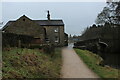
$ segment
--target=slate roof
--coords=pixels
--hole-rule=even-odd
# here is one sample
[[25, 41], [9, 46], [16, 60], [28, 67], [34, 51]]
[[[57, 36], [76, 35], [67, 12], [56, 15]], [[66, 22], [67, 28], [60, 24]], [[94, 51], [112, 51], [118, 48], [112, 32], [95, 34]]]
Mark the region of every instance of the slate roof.
[[8, 26], [15, 22], [16, 21], [10, 21], [4, 26]]
[[[31, 20], [37, 23], [41, 26], [64, 26], [64, 24], [62, 20]], [[1, 29], [3, 30], [7, 27], [15, 22], [16, 21], [10, 21]]]
[[9, 23], [8, 21], [2, 29], [3, 30], [7, 27], [15, 22], [16, 21], [9, 21]]
[[34, 20], [35, 22], [42, 26], [64, 26], [64, 24], [62, 20]]

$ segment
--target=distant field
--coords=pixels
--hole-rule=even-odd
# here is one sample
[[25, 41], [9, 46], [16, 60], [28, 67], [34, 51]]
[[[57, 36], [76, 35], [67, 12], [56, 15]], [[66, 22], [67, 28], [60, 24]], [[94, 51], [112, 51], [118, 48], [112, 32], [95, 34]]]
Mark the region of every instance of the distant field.
[[98, 65], [98, 64], [100, 61], [100, 57], [97, 55], [92, 53], [92, 52], [85, 50], [75, 49], [76, 52], [82, 59], [87, 65], [87, 66], [97, 74], [99, 75], [97, 76], [100, 76], [102, 78], [118, 78], [119, 74], [118, 73], [118, 69], [116, 69], [109, 67], [103, 67]]
[[3, 70], [2, 68], [3, 74], [3, 78], [58, 78], [60, 77], [61, 63], [62, 63], [61, 60], [61, 49], [57, 48], [56, 50], [55, 48], [55, 53], [53, 54], [46, 54], [42, 52], [44, 51], [37, 49], [30, 49], [22, 48], [24, 49], [20, 48], [10, 48], [5, 50], [4, 50], [2, 54], [3, 54]]

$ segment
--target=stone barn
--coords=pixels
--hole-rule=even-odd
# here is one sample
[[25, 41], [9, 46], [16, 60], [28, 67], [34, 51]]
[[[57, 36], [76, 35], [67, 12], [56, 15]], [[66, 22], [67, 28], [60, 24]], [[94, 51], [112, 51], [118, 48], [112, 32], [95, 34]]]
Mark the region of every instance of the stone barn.
[[31, 36], [35, 38], [31, 41], [33, 44], [38, 43], [40, 44], [45, 43], [45, 34], [44, 27], [41, 26], [33, 21], [29, 18], [24, 15], [15, 21], [9, 21], [2, 29], [3, 32], [4, 30], [4, 33], [11, 33], [21, 35]]

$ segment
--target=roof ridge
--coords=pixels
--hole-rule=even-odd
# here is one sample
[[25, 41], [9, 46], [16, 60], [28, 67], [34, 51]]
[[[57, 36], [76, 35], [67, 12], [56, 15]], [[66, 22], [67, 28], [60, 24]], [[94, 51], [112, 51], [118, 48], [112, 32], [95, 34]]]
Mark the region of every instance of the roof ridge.
[[[54, 19], [48, 21], [53, 21], [53, 20], [56, 21], [60, 20], [63, 21], [62, 19]], [[32, 20], [35, 21], [47, 21], [49, 20]]]
[[7, 21], [10, 22], [15, 22], [15, 20], [9, 20], [11, 21]]

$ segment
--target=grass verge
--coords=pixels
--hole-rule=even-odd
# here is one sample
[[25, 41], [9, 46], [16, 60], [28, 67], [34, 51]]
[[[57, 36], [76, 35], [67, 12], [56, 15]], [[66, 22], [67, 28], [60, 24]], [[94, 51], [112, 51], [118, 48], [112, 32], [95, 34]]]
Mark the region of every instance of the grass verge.
[[55, 51], [54, 56], [53, 54], [51, 58], [51, 54], [46, 54], [41, 51], [38, 49], [34, 49], [18, 48], [11, 48], [2, 52], [3, 56], [2, 54], [3, 58], [3, 65], [2, 69], [3, 75], [2, 73], [4, 79], [5, 78], [59, 78], [60, 76], [61, 62], [62, 64], [61, 59], [61, 49], [55, 49]]
[[96, 74], [102, 78], [118, 78], [119, 74], [118, 76], [118, 69], [116, 69], [109, 67], [103, 67], [98, 65], [99, 61], [101, 60], [99, 56], [95, 54], [92, 53], [92, 52], [85, 50], [78, 49], [74, 49], [76, 52], [87, 65], [90, 69], [94, 71]]

